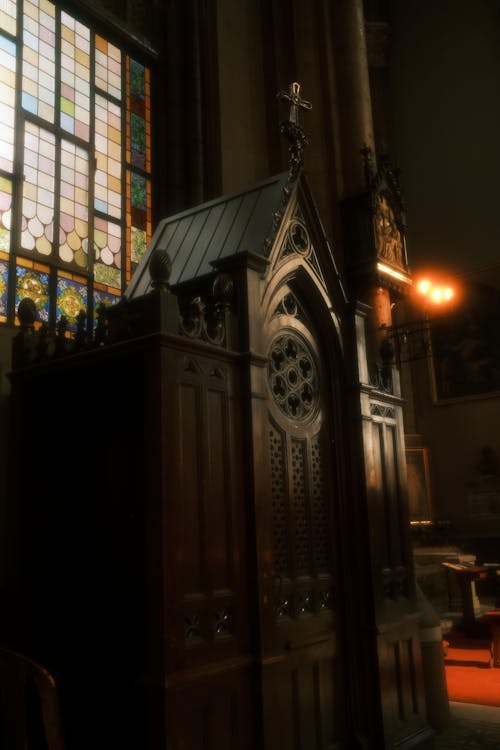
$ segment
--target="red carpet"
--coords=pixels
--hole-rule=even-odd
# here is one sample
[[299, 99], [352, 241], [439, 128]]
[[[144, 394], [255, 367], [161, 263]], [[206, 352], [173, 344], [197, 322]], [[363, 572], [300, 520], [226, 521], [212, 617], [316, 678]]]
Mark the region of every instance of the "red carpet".
[[446, 665], [445, 670], [449, 701], [496, 706], [500, 706], [500, 668], [495, 668], [468, 666], [452, 666]]
[[445, 670], [449, 701], [453, 701], [486, 705], [500, 706], [500, 668], [491, 667], [490, 639], [465, 637], [459, 633], [450, 633], [444, 637], [450, 643], [445, 653]]

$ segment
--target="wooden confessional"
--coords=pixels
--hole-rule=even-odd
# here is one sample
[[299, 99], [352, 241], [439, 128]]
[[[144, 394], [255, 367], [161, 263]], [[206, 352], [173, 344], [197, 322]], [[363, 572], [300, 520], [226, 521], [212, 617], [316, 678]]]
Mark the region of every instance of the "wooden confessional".
[[11, 640], [55, 673], [70, 747], [139, 747], [154, 750], [244, 750], [423, 747], [429, 736], [425, 714], [405, 491], [400, 397], [369, 384], [366, 375], [363, 308], [348, 302], [304, 175], [275, 177], [240, 194], [207, 203], [161, 222], [122, 302], [100, 313], [96, 329], [88, 334], [80, 319], [74, 339], [34, 328], [34, 309], [29, 299], [19, 307], [20, 331], [14, 342], [12, 382], [11, 492], [11, 561], [16, 593]]

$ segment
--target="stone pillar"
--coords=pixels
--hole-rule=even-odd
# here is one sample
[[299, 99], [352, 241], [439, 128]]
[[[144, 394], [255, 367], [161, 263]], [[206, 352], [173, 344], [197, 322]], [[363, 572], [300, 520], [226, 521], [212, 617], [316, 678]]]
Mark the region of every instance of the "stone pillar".
[[333, 23], [336, 77], [339, 97], [339, 116], [341, 133], [343, 196], [348, 197], [358, 194], [366, 188], [364, 168], [361, 149], [367, 145], [374, 152], [374, 140], [371, 99], [363, 5], [362, 0], [339, 0], [333, 4]]
[[[365, 165], [361, 151], [367, 146], [373, 154], [373, 168], [376, 169], [375, 142], [366, 32], [362, 0], [340, 0], [334, 4], [334, 21], [337, 81], [339, 93], [339, 113], [341, 128], [343, 197], [348, 198], [362, 194], [367, 188]], [[367, 317], [367, 358], [371, 376], [380, 360], [380, 346], [387, 335], [380, 330], [382, 325], [392, 326], [390, 293], [385, 287], [369, 282], [366, 288], [357, 291], [358, 296], [372, 308]], [[347, 247], [344, 252], [356, 254], [360, 250], [355, 247]]]
[[387, 334], [383, 328], [392, 326], [392, 317], [391, 302], [389, 290], [379, 285], [374, 284], [366, 289], [363, 301], [367, 303], [370, 307], [370, 311], [367, 320], [367, 358], [369, 366], [379, 362], [383, 359], [382, 353], [384, 350], [384, 345], [387, 341]]
[[375, 141], [377, 153], [382, 154], [392, 153], [391, 143], [392, 143], [391, 121], [392, 101], [388, 68], [388, 52], [390, 41], [390, 27], [387, 22], [381, 20], [377, 21], [367, 21], [366, 26], [367, 49], [368, 59]]

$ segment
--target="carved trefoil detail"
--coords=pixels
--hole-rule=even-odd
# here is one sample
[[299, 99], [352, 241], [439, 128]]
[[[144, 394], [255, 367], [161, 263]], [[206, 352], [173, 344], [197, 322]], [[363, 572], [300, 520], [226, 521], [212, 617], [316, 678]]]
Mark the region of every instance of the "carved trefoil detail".
[[396, 411], [394, 407], [380, 404], [378, 403], [372, 403], [370, 406], [370, 414], [373, 416], [377, 416], [383, 418], [396, 419]]
[[295, 296], [292, 292], [287, 292], [283, 297], [277, 306], [272, 317], [283, 315], [296, 318], [298, 320], [304, 322], [305, 319], [303, 311], [300, 304]]

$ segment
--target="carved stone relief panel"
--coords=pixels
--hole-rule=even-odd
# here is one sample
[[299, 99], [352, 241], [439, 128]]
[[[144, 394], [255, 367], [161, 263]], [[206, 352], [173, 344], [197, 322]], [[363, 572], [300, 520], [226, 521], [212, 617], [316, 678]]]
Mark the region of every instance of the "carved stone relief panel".
[[403, 259], [403, 241], [401, 233], [398, 227], [393, 209], [384, 193], [380, 193], [377, 197], [375, 215], [375, 231], [377, 255], [396, 265], [402, 265]]

